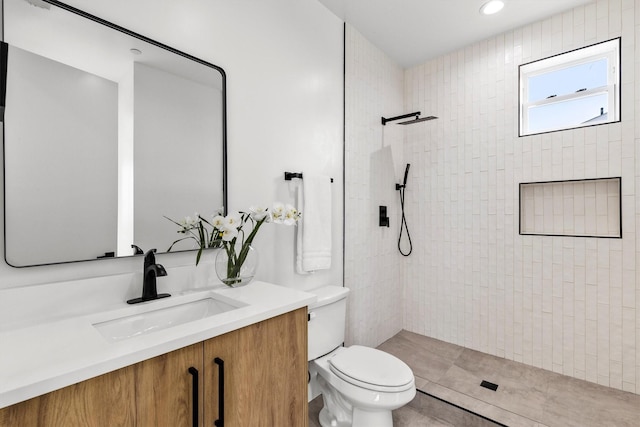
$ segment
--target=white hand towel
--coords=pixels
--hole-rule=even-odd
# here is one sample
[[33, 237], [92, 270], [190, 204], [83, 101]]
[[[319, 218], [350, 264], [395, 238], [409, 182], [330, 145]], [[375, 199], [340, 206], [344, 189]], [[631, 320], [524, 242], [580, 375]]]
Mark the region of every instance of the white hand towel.
[[298, 188], [298, 209], [303, 213], [297, 228], [297, 246], [296, 269], [299, 274], [306, 274], [319, 270], [331, 268], [332, 236], [332, 225], [331, 216], [332, 212], [331, 201], [331, 181], [329, 177], [304, 173], [302, 183]]

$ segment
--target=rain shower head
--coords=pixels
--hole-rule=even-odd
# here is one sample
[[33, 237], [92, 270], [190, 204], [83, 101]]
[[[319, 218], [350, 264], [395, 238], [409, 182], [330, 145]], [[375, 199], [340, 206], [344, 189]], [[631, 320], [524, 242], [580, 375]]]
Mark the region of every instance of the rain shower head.
[[401, 125], [406, 125], [420, 122], [425, 121], [437, 119], [437, 117], [433, 116], [429, 116], [422, 118], [419, 117], [422, 112], [417, 112], [411, 113], [399, 116], [388, 118], [382, 117], [381, 122], [383, 126], [388, 122], [407, 118], [414, 117], [413, 120], [406, 121], [397, 123]]
[[437, 117], [435, 116], [426, 116], [428, 117], [419, 118], [417, 117], [413, 120], [406, 121], [398, 123], [400, 125], [407, 125], [425, 121], [428, 121], [437, 119]]

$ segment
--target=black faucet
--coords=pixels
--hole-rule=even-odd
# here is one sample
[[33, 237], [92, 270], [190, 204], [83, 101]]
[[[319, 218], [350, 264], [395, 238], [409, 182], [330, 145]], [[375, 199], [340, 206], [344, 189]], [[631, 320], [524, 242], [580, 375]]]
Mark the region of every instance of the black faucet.
[[168, 297], [171, 295], [167, 293], [157, 294], [156, 279], [158, 277], [167, 276], [167, 273], [165, 269], [162, 265], [156, 263], [155, 256], [156, 249], [151, 249], [144, 255], [143, 282], [143, 286], [142, 297], [133, 299], [127, 301], [128, 304], [134, 304], [158, 299]]

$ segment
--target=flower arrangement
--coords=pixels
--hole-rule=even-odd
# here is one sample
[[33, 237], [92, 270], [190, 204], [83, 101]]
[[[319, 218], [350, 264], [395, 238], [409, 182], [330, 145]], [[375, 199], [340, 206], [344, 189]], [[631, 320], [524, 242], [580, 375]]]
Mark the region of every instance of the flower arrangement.
[[[216, 212], [209, 221], [196, 213], [195, 218], [187, 217], [178, 222], [166, 217], [181, 228], [178, 232], [187, 236], [174, 241], [167, 251], [170, 251], [176, 243], [188, 239], [194, 240], [199, 248], [196, 258], [196, 266], [199, 263], [203, 250], [207, 248], [221, 248], [225, 250], [227, 256], [226, 267], [226, 279], [222, 281], [230, 286], [241, 281], [240, 272], [251, 249], [251, 245], [261, 226], [265, 223], [272, 223], [288, 225], [295, 225], [302, 215], [297, 209], [290, 205], [277, 202], [270, 209], [263, 207], [251, 207], [248, 212], [233, 213], [223, 217], [222, 212]], [[240, 250], [236, 251], [236, 243], [240, 243]]]

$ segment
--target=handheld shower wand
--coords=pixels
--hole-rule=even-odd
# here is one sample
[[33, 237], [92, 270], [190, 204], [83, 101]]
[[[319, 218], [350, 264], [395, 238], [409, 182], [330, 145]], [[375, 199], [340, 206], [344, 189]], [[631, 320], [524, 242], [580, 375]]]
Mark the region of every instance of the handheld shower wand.
[[[406, 220], [405, 216], [404, 205], [405, 192], [410, 164], [407, 164], [405, 170], [403, 184], [396, 184], [396, 190], [400, 192], [401, 212], [401, 224], [399, 236], [398, 241], [398, 248], [400, 252], [403, 256], [409, 256], [412, 251], [412, 244]], [[409, 250], [405, 253], [402, 248], [401, 245], [403, 230], [406, 230], [407, 237], [409, 244]]]
[[405, 188], [406, 186], [407, 181], [408, 177], [408, 173], [410, 166], [410, 164], [407, 164], [405, 170], [404, 175], [403, 184], [396, 184], [396, 190], [400, 190]]

